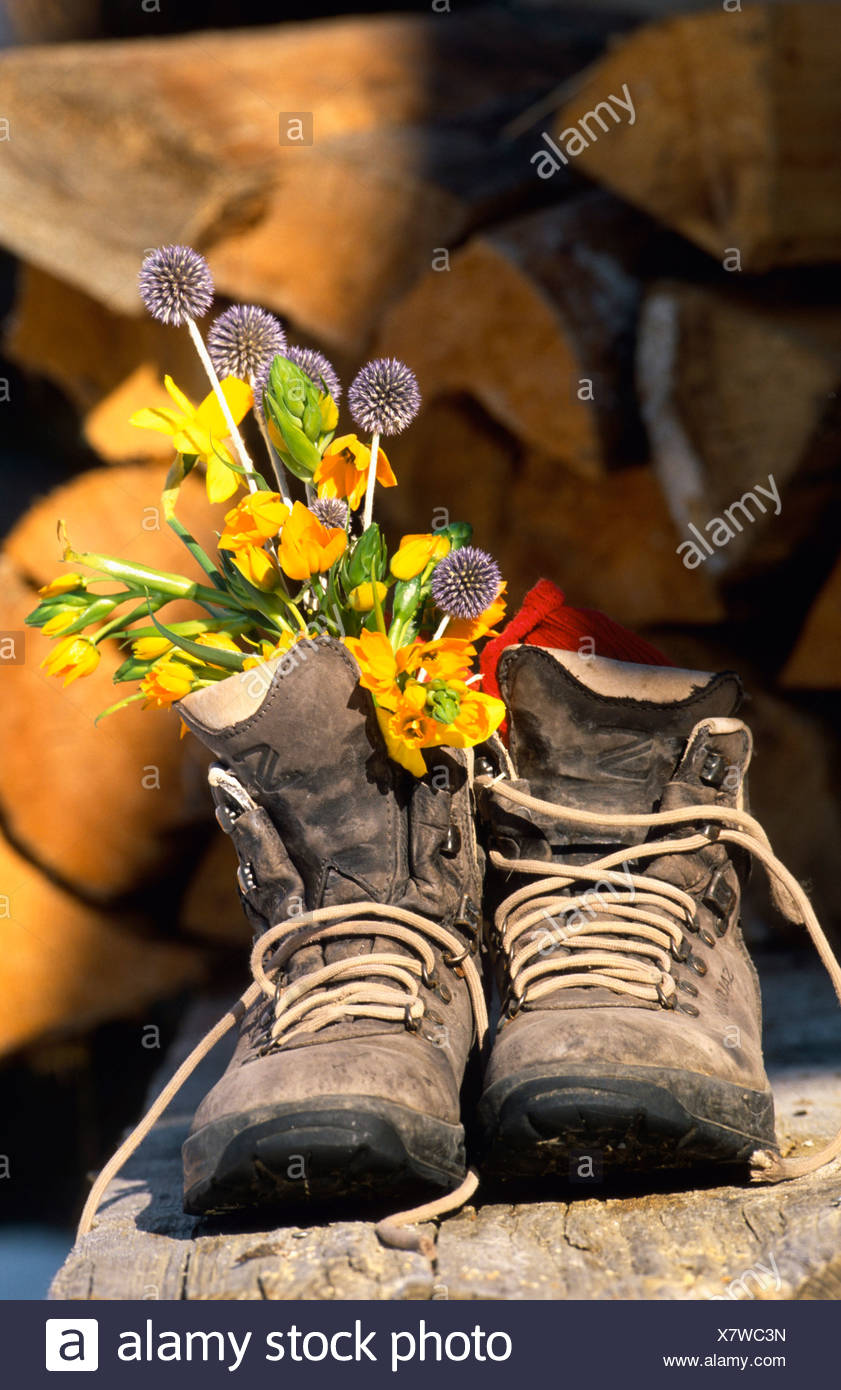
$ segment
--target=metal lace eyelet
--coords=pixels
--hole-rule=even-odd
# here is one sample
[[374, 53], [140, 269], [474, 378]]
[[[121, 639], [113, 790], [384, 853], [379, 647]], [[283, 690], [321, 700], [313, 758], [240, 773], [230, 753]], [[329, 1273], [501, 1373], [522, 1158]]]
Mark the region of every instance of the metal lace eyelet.
[[704, 784], [719, 789], [724, 780], [727, 770], [727, 764], [725, 758], [719, 753], [709, 749], [699, 772], [699, 780]]
[[684, 1014], [694, 1017], [698, 1017], [701, 1011], [693, 1005], [692, 1005], [682, 1001], [677, 1004], [677, 1008]]
[[658, 983], [657, 988], [658, 999], [661, 1006], [672, 1011], [676, 1006], [674, 994], [666, 994], [661, 984]]
[[718, 939], [706, 928], [702, 928], [699, 933], [702, 941], [709, 947], [714, 948]]
[[702, 977], [707, 974], [707, 965], [702, 959], [694, 955], [690, 955], [688, 959], [687, 964], [697, 975]]
[[452, 992], [444, 982], [438, 984], [437, 992], [440, 998], [445, 1005], [450, 1003], [453, 998]]
[[429, 971], [424, 963], [421, 970], [421, 979], [424, 987], [430, 990], [437, 990], [439, 983], [437, 972], [434, 966]]
[[511, 1001], [507, 1005], [505, 1012], [508, 1019], [513, 1019], [521, 1012], [523, 1005], [523, 996], [512, 996]]
[[684, 935], [678, 944], [673, 942], [670, 948], [670, 953], [675, 961], [679, 963], [684, 963], [689, 957], [691, 953], [691, 946]]
[[687, 980], [681, 979], [677, 983], [680, 990], [688, 994], [692, 997], [699, 997], [699, 992], [696, 986]]
[[454, 955], [453, 953], [445, 951], [442, 954], [442, 959], [445, 965], [452, 970], [460, 978], [464, 978], [463, 963], [470, 953], [469, 947], [465, 947], [459, 955]]
[[416, 1018], [412, 1016], [412, 1002], [406, 1003], [404, 1018], [404, 1025], [408, 1031], [415, 1033], [419, 1032], [423, 1015]]

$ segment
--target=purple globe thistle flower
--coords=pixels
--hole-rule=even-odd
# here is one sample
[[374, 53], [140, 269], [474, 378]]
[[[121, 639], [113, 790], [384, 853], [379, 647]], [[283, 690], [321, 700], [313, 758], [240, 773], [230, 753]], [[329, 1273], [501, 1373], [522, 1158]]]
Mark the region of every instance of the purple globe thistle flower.
[[439, 561], [432, 574], [431, 587], [432, 598], [439, 610], [451, 617], [470, 620], [476, 618], [492, 604], [498, 593], [501, 583], [501, 574], [497, 564], [490, 554], [476, 547], [466, 546], [449, 554]]
[[341, 384], [334, 368], [327, 358], [317, 349], [299, 346], [292, 346], [285, 352], [285, 356], [302, 370], [316, 386], [321, 387], [322, 382], [335, 404], [339, 402], [342, 392]]
[[281, 323], [272, 315], [256, 305], [235, 305], [222, 313], [213, 323], [208, 333], [207, 344], [214, 367], [221, 378], [230, 375], [246, 381], [256, 378], [267, 364], [270, 368], [273, 357], [286, 351], [286, 339]]
[[167, 325], [180, 326], [188, 320], [202, 318], [207, 312], [212, 302], [214, 288], [211, 273], [204, 257], [188, 246], [171, 245], [156, 249], [144, 259], [138, 277], [138, 286], [141, 299], [152, 317]]
[[421, 397], [415, 376], [406, 365], [394, 358], [380, 358], [367, 363], [356, 376], [348, 391], [348, 403], [352, 417], [358, 426], [369, 433], [389, 436], [401, 433], [416, 416], [420, 407]]
[[309, 509], [316, 517], [321, 524], [328, 528], [337, 528], [346, 529], [348, 516], [348, 507], [346, 502], [337, 498], [325, 498], [316, 500], [309, 504]]

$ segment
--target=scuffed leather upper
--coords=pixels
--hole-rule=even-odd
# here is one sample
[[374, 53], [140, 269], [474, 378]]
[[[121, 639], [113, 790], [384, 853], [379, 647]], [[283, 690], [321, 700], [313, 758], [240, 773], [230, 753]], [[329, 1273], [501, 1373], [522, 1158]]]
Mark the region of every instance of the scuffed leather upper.
[[[179, 707], [184, 720], [257, 801], [257, 809], [219, 817], [234, 840], [240, 860], [239, 883], [245, 909], [256, 933], [305, 910], [367, 900], [409, 908], [449, 928], [466, 945], [476, 947], [482, 882], [463, 753], [435, 749], [427, 778], [418, 780], [386, 757], [369, 694], [359, 686], [357, 664], [341, 643], [321, 638], [295, 645], [284, 658], [185, 698]], [[401, 1023], [353, 1017], [266, 1051], [266, 1009], [261, 1003], [246, 1016], [232, 1066], [199, 1108], [193, 1128], [258, 1101], [265, 1104], [338, 1093], [376, 1095], [459, 1122], [459, 1090], [473, 1035], [473, 1015], [463, 980], [445, 964], [436, 948], [437, 973], [444, 989], [420, 989], [428, 1011], [417, 1033], [409, 1033]], [[290, 982], [325, 964], [374, 950], [400, 953], [405, 949], [388, 937], [351, 937], [300, 947], [283, 970]]]
[[[761, 1052], [761, 1018], [758, 982], [739, 927], [740, 896], [748, 865], [740, 850], [712, 842], [698, 851], [640, 860], [633, 870], [678, 886], [690, 894], [696, 903], [695, 918], [686, 931], [690, 959], [670, 967], [678, 986], [675, 1010], [620, 994], [602, 986], [558, 989], [502, 1022], [489, 1063], [486, 1086], [522, 1070], [595, 1064], [664, 1067], [695, 1071], [760, 1090], [767, 1088]], [[510, 712], [511, 750], [521, 789], [553, 804], [594, 811], [635, 813], [707, 804], [738, 805], [751, 750], [743, 733], [711, 734], [698, 724], [709, 716], [732, 716], [740, 701], [741, 687], [734, 675], [688, 677], [689, 695], [663, 700], [600, 693], [585, 685], [580, 665], [575, 675], [550, 651], [525, 646], [508, 650], [500, 664], [500, 683]], [[622, 845], [664, 838], [669, 831], [580, 826], [503, 803], [490, 788], [480, 801], [489, 845], [510, 859], [543, 859], [549, 874], [553, 863], [583, 864]], [[526, 879], [489, 869], [488, 894], [492, 909]], [[496, 957], [503, 1004], [506, 992], [505, 959]], [[594, 923], [604, 916], [596, 899], [588, 910]], [[621, 668], [611, 676], [621, 689]]]

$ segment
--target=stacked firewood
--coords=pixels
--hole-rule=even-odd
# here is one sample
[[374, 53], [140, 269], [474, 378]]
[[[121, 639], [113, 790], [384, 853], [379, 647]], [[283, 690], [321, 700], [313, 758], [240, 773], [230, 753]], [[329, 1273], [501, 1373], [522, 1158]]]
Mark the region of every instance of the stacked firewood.
[[[416, 426], [389, 451], [401, 486], [382, 497], [389, 528], [417, 527], [417, 516], [472, 516], [480, 543], [497, 554], [515, 602], [541, 573], [557, 580], [572, 604], [599, 608], [654, 639], [677, 661], [740, 667], [754, 687], [760, 750], [753, 798], [775, 844], [830, 917], [840, 908], [841, 819], [830, 779], [837, 748], [815, 695], [841, 686], [839, 541], [841, 384], [841, 4], [779, 4], [677, 17], [620, 33], [601, 6], [570, 16], [557, 7], [341, 20], [248, 31], [13, 51], [0, 58], [7, 141], [0, 145], [0, 243], [19, 258], [17, 294], [3, 349], [16, 363], [57, 383], [78, 409], [84, 437], [103, 463], [34, 506], [5, 543], [2, 627], [19, 628], [35, 587], [57, 571], [56, 514], [85, 549], [129, 547], [137, 559], [172, 567], [176, 543], [153, 523], [168, 442], [126, 424], [133, 409], [162, 402], [165, 370], [194, 398], [204, 392], [186, 338], [141, 317], [134, 279], [144, 251], [165, 242], [189, 242], [207, 254], [220, 294], [277, 311], [294, 340], [318, 344], [346, 377], [371, 352], [404, 358], [419, 377], [425, 405]], [[63, 695], [38, 670], [42, 639], [29, 635], [25, 662], [5, 672], [0, 697], [11, 749], [0, 771], [0, 851], [20, 892], [2, 970], [12, 972], [20, 1013], [0, 1025], [0, 1049], [132, 1008], [199, 975], [214, 941], [243, 939], [228, 848], [211, 830], [199, 756], [168, 718], [132, 711], [93, 729], [92, 716], [110, 702], [107, 669]], [[22, 986], [48, 972], [46, 994]]]

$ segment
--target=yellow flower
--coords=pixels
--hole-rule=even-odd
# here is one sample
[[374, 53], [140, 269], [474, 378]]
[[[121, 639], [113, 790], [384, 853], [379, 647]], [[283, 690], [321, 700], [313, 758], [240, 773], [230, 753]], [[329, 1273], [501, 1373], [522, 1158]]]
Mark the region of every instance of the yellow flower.
[[188, 694], [196, 683], [195, 674], [188, 665], [174, 657], [166, 657], [151, 668], [141, 683], [140, 689], [144, 697], [144, 708], [152, 707], [162, 709], [171, 707], [173, 703]]
[[77, 589], [86, 590], [86, 579], [78, 573], [69, 572], [58, 576], [42, 587], [38, 591], [42, 597], [49, 597], [58, 596]]
[[309, 509], [296, 501], [282, 531], [279, 549], [279, 558], [282, 569], [289, 578], [299, 581], [307, 580], [311, 575], [327, 571], [346, 549], [347, 536], [343, 528], [328, 528], [322, 525]]
[[44, 623], [41, 630], [47, 637], [53, 637], [58, 635], [73, 624], [80, 615], [78, 611], [72, 608], [57, 614]]
[[465, 748], [474, 746], [488, 739], [496, 730], [506, 716], [506, 709], [503, 701], [457, 682], [449, 684], [459, 694], [460, 706], [458, 716], [451, 724], [439, 726], [446, 732], [443, 741], [449, 746]]
[[[374, 609], [374, 590], [371, 582], [364, 582], [353, 589], [348, 596], [348, 605], [355, 611], [359, 613], [366, 613]], [[381, 582], [376, 582], [376, 598], [381, 605], [388, 591], [387, 585]]]
[[273, 644], [265, 640], [260, 643], [260, 654], [246, 657], [243, 664], [245, 670], [253, 669], [263, 663], [284, 655], [295, 642], [301, 639], [302, 634], [290, 631], [285, 633]]
[[50, 675], [58, 677], [64, 676], [65, 687], [77, 678], [91, 674], [96, 668], [100, 659], [100, 651], [89, 638], [79, 635], [66, 637], [57, 644], [41, 663], [41, 667]]
[[260, 491], [247, 496], [235, 507], [226, 513], [224, 520], [224, 529], [219, 541], [219, 548], [235, 551], [252, 546], [262, 546], [265, 542], [277, 536], [289, 515], [289, 508], [282, 502], [277, 492]]
[[[347, 498], [350, 508], [356, 510], [365, 494], [370, 469], [371, 451], [353, 433], [333, 440], [314, 472], [319, 498]], [[376, 475], [377, 482], [384, 487], [396, 486], [396, 479], [385, 453], [380, 449], [377, 456]]]
[[397, 684], [398, 666], [397, 659], [388, 638], [382, 634], [364, 629], [359, 638], [345, 637], [344, 644], [354, 657], [360, 670], [360, 684], [373, 693], [379, 703], [389, 700], [393, 703], [399, 694]]
[[161, 636], [136, 638], [131, 645], [132, 652], [135, 658], [142, 661], [153, 660], [164, 655], [172, 649], [172, 643], [167, 639]]
[[413, 674], [423, 668], [428, 679], [465, 680], [471, 675], [471, 660], [476, 650], [467, 640], [450, 637], [449, 632], [446, 637], [426, 642], [416, 641], [401, 650], [403, 668]]
[[250, 545], [237, 549], [232, 556], [233, 563], [248, 582], [258, 589], [268, 592], [277, 587], [280, 577], [278, 569], [273, 557], [262, 546]]
[[[207, 470], [206, 482], [208, 499], [212, 503], [225, 501], [235, 493], [240, 484], [240, 476], [229, 466], [235, 461], [223, 442], [229, 436], [229, 429], [216, 396], [212, 391], [196, 408], [170, 377], [166, 375], [164, 385], [177, 408], [154, 407], [142, 409], [131, 416], [131, 423], [137, 427], [156, 430], [170, 437], [178, 453], [197, 456], [205, 462]], [[250, 385], [230, 375], [222, 381], [221, 388], [235, 422], [239, 424], [253, 403], [253, 394]]]
[[445, 535], [439, 534], [426, 533], [406, 535], [402, 538], [397, 551], [391, 559], [391, 573], [399, 580], [409, 580], [421, 573], [432, 560], [441, 559], [449, 553], [450, 541]]
[[505, 616], [507, 583], [503, 582], [495, 599], [489, 607], [475, 619], [459, 619], [451, 618], [447, 628], [448, 636], [474, 642], [485, 636], [499, 625]]
[[376, 708], [377, 719], [390, 757], [417, 777], [423, 777], [427, 770], [420, 749], [440, 745], [445, 739], [445, 727], [425, 712], [427, 693], [423, 685], [417, 682], [411, 682], [397, 700], [393, 709]]

